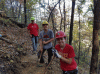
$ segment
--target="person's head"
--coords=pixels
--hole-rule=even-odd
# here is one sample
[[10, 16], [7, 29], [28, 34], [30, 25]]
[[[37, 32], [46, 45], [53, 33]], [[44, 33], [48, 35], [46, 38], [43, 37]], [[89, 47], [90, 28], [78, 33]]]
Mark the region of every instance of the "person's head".
[[62, 31], [58, 31], [56, 34], [56, 39], [58, 43], [60, 46], [64, 46], [66, 43], [65, 44], [66, 40], [66, 36], [64, 32]]
[[42, 24], [44, 30], [47, 30], [48, 28], [49, 23], [47, 21], [43, 21]]
[[35, 18], [33, 17], [30, 18], [30, 19], [33, 24], [34, 24], [34, 22]]

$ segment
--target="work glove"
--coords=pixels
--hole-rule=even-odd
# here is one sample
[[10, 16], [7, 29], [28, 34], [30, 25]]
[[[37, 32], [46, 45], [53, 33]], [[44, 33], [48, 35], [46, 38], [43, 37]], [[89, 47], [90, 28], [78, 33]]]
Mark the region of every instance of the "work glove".
[[55, 57], [60, 58], [62, 57], [58, 52], [57, 50], [53, 49], [52, 52], [53, 52]]

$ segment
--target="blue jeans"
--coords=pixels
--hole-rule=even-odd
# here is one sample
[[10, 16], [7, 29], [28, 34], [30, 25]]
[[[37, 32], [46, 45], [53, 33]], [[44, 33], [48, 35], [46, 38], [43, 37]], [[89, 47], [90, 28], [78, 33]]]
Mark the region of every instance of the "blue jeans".
[[36, 36], [32, 35], [32, 39], [33, 51], [37, 51], [37, 46], [38, 40], [38, 36]]

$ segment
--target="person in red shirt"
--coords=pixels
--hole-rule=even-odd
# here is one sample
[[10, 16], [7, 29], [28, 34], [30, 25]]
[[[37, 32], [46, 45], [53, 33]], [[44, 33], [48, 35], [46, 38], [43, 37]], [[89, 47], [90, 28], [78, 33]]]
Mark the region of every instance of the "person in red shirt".
[[62, 31], [58, 31], [56, 34], [56, 39], [58, 44], [55, 46], [56, 52], [55, 50], [56, 58], [57, 56], [60, 60], [60, 66], [63, 72], [63, 74], [78, 74], [77, 64], [75, 60], [74, 59], [75, 55], [74, 50], [72, 46], [66, 43], [66, 36], [64, 32]]
[[38, 36], [39, 32], [39, 28], [37, 24], [35, 23], [34, 22], [35, 18], [33, 17], [32, 16], [30, 20], [32, 21], [31, 22], [28, 26], [27, 28], [29, 33], [30, 33], [30, 36], [32, 39], [33, 50], [33, 54], [35, 54], [37, 50], [38, 37], [39, 35]]

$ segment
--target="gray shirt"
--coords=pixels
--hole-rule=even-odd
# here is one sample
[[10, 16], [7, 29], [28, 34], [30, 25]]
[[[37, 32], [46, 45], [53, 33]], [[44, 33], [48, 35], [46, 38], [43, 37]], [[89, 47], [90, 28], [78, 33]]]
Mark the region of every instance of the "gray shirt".
[[[52, 38], [54, 38], [54, 34], [52, 30], [48, 29], [47, 33], [44, 32], [44, 30], [41, 31], [39, 37], [39, 39], [42, 39], [42, 41], [47, 41], [51, 39]], [[48, 49], [52, 47], [52, 43], [50, 42], [48, 43], [43, 45], [43, 49]]]

